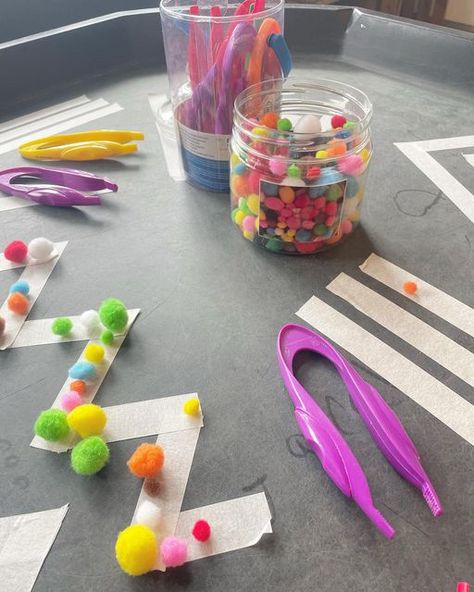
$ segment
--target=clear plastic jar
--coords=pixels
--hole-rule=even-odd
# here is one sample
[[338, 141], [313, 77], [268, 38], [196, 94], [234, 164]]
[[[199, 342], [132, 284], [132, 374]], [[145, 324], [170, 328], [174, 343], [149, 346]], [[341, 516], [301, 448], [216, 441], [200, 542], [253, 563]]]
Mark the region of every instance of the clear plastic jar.
[[233, 222], [245, 238], [271, 251], [293, 254], [312, 254], [338, 244], [354, 231], [360, 220], [360, 208], [364, 195], [367, 173], [372, 153], [370, 129], [372, 106], [367, 96], [357, 89], [339, 82], [327, 80], [293, 80], [264, 82], [248, 88], [236, 98], [234, 113], [234, 124], [231, 142], [231, 214]]
[[229, 188], [228, 146], [232, 127], [232, 111], [235, 98], [244, 89], [250, 85], [263, 80], [279, 78], [285, 74], [290, 58], [283, 40], [284, 0], [257, 0], [250, 2], [196, 3], [195, 0], [161, 0], [160, 7], [164, 44], [171, 98], [184, 167], [188, 180], [197, 186], [210, 190], [227, 192]]

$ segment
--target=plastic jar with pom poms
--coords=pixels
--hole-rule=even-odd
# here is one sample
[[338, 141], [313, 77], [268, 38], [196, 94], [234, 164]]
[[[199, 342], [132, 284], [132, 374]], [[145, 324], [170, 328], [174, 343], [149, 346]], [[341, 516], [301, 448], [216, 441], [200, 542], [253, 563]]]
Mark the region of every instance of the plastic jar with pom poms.
[[292, 254], [309, 254], [316, 253], [338, 244], [354, 231], [360, 220], [360, 209], [364, 194], [367, 173], [372, 154], [370, 127], [372, 106], [367, 96], [355, 88], [340, 82], [325, 80], [311, 81], [290, 79], [264, 82], [250, 87], [238, 96], [235, 103], [233, 132], [231, 142], [231, 219], [245, 238], [271, 251]]

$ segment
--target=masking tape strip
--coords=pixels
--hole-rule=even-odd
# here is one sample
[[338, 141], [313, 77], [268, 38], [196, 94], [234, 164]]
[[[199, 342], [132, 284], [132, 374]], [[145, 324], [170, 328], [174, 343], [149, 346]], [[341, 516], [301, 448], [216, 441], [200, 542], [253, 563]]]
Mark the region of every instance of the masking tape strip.
[[29, 303], [29, 309], [25, 315], [14, 314], [8, 308], [6, 299], [0, 309], [0, 316], [4, 318], [6, 325], [4, 334], [0, 339], [0, 350], [5, 350], [14, 342], [29, 313], [34, 305], [49, 277], [55, 267], [68, 243], [66, 240], [65, 242], [55, 243], [55, 256], [46, 262], [33, 265], [27, 265], [19, 279], [29, 282], [30, 290], [28, 295]]
[[[80, 320], [80, 315], [67, 317], [73, 322], [73, 327], [70, 333], [64, 337], [53, 334], [51, 328], [53, 322], [56, 318], [51, 318], [26, 321], [20, 331], [14, 342], [10, 347], [12, 348], [59, 343], [63, 343], [88, 340], [94, 338], [98, 339], [103, 328], [99, 329], [96, 334], [89, 334]], [[137, 313], [137, 308], [128, 310], [129, 316]], [[123, 332], [116, 335], [123, 335]]]
[[468, 136], [464, 138], [451, 138], [421, 142], [395, 143], [395, 146], [421, 170], [461, 211], [470, 221], [474, 223], [474, 195], [463, 185], [448, 171], [429, 154], [426, 150], [438, 150], [454, 148], [463, 148], [469, 146], [474, 146], [474, 136]]
[[[139, 309], [132, 309], [129, 313], [129, 320], [127, 328], [123, 335], [119, 336], [115, 336], [113, 343], [110, 345], [104, 345], [105, 354], [103, 362], [96, 366], [96, 376], [94, 381], [88, 382], [86, 394], [83, 396], [85, 402], [92, 402], [113, 362], [133, 323], [137, 317], [140, 311]], [[68, 449], [67, 444], [48, 442], [36, 435], [30, 444], [31, 447], [58, 452], [62, 452]], [[69, 385], [72, 379], [68, 377], [52, 405], [53, 408], [60, 408], [60, 402], [63, 394], [69, 390]], [[78, 361], [84, 361], [84, 349], [83, 351]]]
[[[474, 309], [428, 283], [373, 253], [368, 258], [360, 267], [363, 272], [408, 298], [473, 337], [474, 337]], [[403, 283], [412, 279], [418, 286], [417, 293], [413, 296], [407, 295], [403, 289]]]
[[24, 262], [18, 263], [7, 260], [2, 251], [0, 254], [0, 272], [4, 271], [8, 271], [14, 269], [23, 268], [29, 266], [40, 265], [57, 257], [58, 256], [57, 245], [63, 243], [56, 243], [54, 248], [50, 255], [46, 260], [38, 261], [28, 256]]
[[[107, 416], [107, 425], [102, 435], [106, 442], [115, 442], [184, 430], [203, 426], [202, 415], [190, 416], [185, 414], [182, 409], [185, 402], [191, 398], [197, 398], [196, 394], [186, 394], [105, 407], [103, 408]], [[72, 433], [67, 440], [60, 442], [44, 442], [43, 449], [58, 453], [65, 452], [73, 447], [80, 439], [77, 434]]]
[[[165, 451], [165, 463], [162, 470], [154, 480], [145, 480], [137, 504], [132, 521], [134, 522], [137, 510], [141, 503], [147, 500], [158, 505], [162, 513], [162, 518], [157, 536], [159, 542], [166, 536], [175, 534], [190, 471], [201, 427], [159, 435], [156, 441]], [[154, 568], [156, 570], [165, 571], [165, 567], [158, 556]]]
[[[123, 109], [119, 104], [114, 103], [87, 113], [85, 113], [74, 118], [66, 121], [59, 122], [49, 127], [35, 133], [28, 134], [0, 145], [0, 155], [16, 149], [22, 144], [31, 140], [45, 136], [54, 135], [90, 122], [117, 112]], [[18, 200], [23, 201], [20, 197]]]
[[474, 167], [474, 154], [463, 154], [463, 156], [468, 163], [472, 166]]
[[35, 121], [43, 119], [52, 115], [72, 108], [90, 102], [90, 100], [87, 96], [83, 95], [70, 100], [60, 103], [13, 119], [0, 124], [0, 140], [1, 138], [1, 134], [12, 129], [17, 128]]
[[6, 211], [21, 208], [40, 205], [39, 204], [30, 200], [17, 197], [6, 196], [4, 195], [0, 195], [0, 211]]
[[98, 99], [93, 101], [87, 102], [66, 110], [54, 113], [42, 119], [32, 121], [20, 127], [11, 129], [0, 134], [0, 150], [3, 145], [13, 140], [18, 141], [18, 139], [30, 134], [41, 134], [42, 130], [61, 122], [74, 119], [74, 118], [101, 108], [108, 106], [109, 104], [105, 99]]
[[0, 579], [2, 592], [31, 592], [43, 564], [56, 538], [68, 509], [68, 505], [56, 509], [0, 518]]
[[342, 272], [328, 285], [327, 289], [347, 301], [357, 309], [426, 355], [474, 388], [474, 354], [407, 311]]
[[305, 303], [296, 314], [301, 318], [377, 373], [472, 445], [474, 445], [474, 406], [419, 367], [373, 335], [319, 299], [314, 296]]
[[[258, 543], [263, 535], [272, 532], [271, 519], [271, 514], [265, 494], [262, 492], [186, 511], [180, 513], [176, 529], [176, 536], [186, 539], [188, 543], [188, 562], [203, 558], [252, 546]], [[191, 534], [194, 524], [199, 519], [206, 519], [211, 526], [211, 537], [207, 542], [203, 543], [194, 539]]]

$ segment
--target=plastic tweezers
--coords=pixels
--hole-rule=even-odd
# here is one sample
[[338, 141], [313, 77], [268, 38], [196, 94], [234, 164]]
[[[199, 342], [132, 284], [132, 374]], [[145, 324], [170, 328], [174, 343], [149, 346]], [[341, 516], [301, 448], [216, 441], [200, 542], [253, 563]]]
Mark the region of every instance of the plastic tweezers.
[[399, 419], [374, 387], [365, 381], [339, 352], [327, 341], [316, 332], [300, 325], [288, 324], [281, 328], [277, 341], [277, 355], [279, 367], [286, 387], [295, 407], [294, 414], [299, 427], [308, 444], [319, 459], [327, 474], [344, 494], [354, 500], [373, 523], [387, 538], [392, 538], [396, 532], [379, 510], [375, 507], [366, 477], [358, 461], [345, 439], [294, 375], [293, 364], [296, 354], [303, 350], [319, 353], [333, 363], [347, 388], [351, 399], [375, 442], [388, 461], [401, 476], [420, 490], [434, 516], [442, 515], [442, 507], [435, 490], [421, 464], [419, 454]]

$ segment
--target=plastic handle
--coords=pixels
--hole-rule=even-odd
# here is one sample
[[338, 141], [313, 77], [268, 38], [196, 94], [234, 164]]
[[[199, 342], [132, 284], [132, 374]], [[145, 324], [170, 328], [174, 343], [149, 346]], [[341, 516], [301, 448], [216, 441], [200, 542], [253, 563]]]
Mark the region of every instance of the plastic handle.
[[272, 33], [267, 40], [267, 44], [274, 52], [279, 62], [284, 78], [288, 76], [292, 68], [293, 64], [291, 54], [285, 39], [282, 34]]

